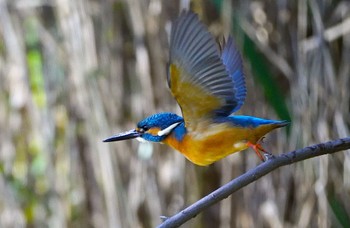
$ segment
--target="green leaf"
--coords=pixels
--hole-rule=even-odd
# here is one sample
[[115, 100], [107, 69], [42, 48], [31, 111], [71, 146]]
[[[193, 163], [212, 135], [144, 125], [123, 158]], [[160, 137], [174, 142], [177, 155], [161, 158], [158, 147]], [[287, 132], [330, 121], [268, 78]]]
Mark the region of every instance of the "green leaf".
[[[343, 227], [350, 227], [350, 219], [348, 214], [341, 201], [340, 201], [334, 196], [333, 196], [328, 199], [331, 208], [337, 220], [341, 225]], [[336, 228], [336, 225], [335, 226]]]
[[26, 33], [26, 37], [27, 55], [26, 54], [28, 69], [30, 86], [34, 101], [38, 107], [44, 107], [46, 103], [46, 97], [44, 85], [44, 80], [42, 72], [43, 65], [42, 62], [42, 57], [39, 46], [40, 41], [38, 35], [39, 30], [36, 22], [33, 18], [33, 20], [28, 20], [25, 25]]
[[274, 109], [278, 116], [282, 119], [287, 120], [292, 120], [286, 104], [284, 97], [278, 84], [276, 80], [272, 74], [266, 59], [261, 52], [259, 52], [254, 42], [244, 33], [244, 42], [243, 51], [246, 58], [251, 64], [252, 73], [258, 84], [262, 87], [267, 100]]

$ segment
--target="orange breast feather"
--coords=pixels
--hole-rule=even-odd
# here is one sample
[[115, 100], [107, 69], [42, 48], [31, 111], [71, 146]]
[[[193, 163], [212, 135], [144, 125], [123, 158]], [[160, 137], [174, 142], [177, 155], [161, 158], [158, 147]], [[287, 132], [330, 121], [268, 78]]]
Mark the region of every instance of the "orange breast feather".
[[275, 126], [269, 125], [265, 125], [255, 128], [249, 128], [235, 127], [226, 123], [221, 124], [212, 124], [206, 127], [206, 131], [187, 132], [182, 141], [177, 140], [174, 135], [169, 135], [164, 142], [180, 152], [188, 159], [192, 162], [198, 165], [205, 166], [223, 158], [233, 153], [244, 150], [248, 148], [247, 142], [255, 143], [267, 133], [275, 128]]

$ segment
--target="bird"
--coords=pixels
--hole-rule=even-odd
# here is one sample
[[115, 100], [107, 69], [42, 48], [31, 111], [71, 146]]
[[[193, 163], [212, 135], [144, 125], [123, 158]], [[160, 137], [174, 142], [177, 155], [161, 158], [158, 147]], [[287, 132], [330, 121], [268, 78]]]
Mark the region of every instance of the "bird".
[[180, 107], [182, 113], [182, 117], [174, 113], [164, 112], [154, 114], [140, 121], [134, 129], [106, 138], [104, 142], [118, 141], [136, 138], [142, 141], [146, 141], [165, 144], [180, 152], [191, 162], [200, 166], [207, 166], [229, 155], [249, 148], [253, 149], [262, 161], [266, 160], [268, 152], [260, 145], [264, 136], [272, 130], [286, 126], [290, 122], [283, 120], [272, 120], [242, 115], [234, 115], [241, 107], [245, 100], [247, 92], [245, 82], [242, 59], [232, 37], [229, 35], [225, 43], [220, 45], [209, 31], [203, 22], [199, 19], [198, 15], [190, 10], [183, 10], [177, 19], [173, 21], [170, 34], [169, 59], [167, 70], [167, 83], [171, 93]]

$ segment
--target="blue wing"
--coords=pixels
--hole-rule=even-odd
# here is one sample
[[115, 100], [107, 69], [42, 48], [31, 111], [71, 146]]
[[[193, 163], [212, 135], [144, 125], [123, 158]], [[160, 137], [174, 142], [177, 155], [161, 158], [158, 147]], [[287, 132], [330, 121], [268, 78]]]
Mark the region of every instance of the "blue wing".
[[236, 102], [236, 104], [231, 111], [231, 113], [235, 112], [240, 109], [244, 102], [246, 97], [247, 89], [246, 91], [245, 79], [243, 71], [243, 66], [241, 56], [238, 50], [235, 46], [233, 39], [230, 35], [223, 50], [223, 51], [221, 55], [221, 58], [229, 74], [233, 81], [234, 93], [234, 99]]

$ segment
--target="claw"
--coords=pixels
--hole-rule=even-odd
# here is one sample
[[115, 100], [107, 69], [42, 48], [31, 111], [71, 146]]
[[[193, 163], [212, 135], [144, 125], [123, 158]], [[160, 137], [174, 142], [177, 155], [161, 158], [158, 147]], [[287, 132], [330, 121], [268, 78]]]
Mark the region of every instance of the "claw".
[[162, 221], [163, 222], [165, 222], [169, 217], [161, 215], [160, 218]]
[[[252, 142], [247, 142], [248, 147], [250, 147], [255, 151], [257, 155], [260, 159], [260, 160], [264, 162], [265, 161], [269, 158], [268, 157], [272, 156], [272, 154], [264, 149], [259, 142], [262, 142], [259, 140], [256, 144], [250, 143]], [[264, 156], [262, 154], [263, 152]]]

